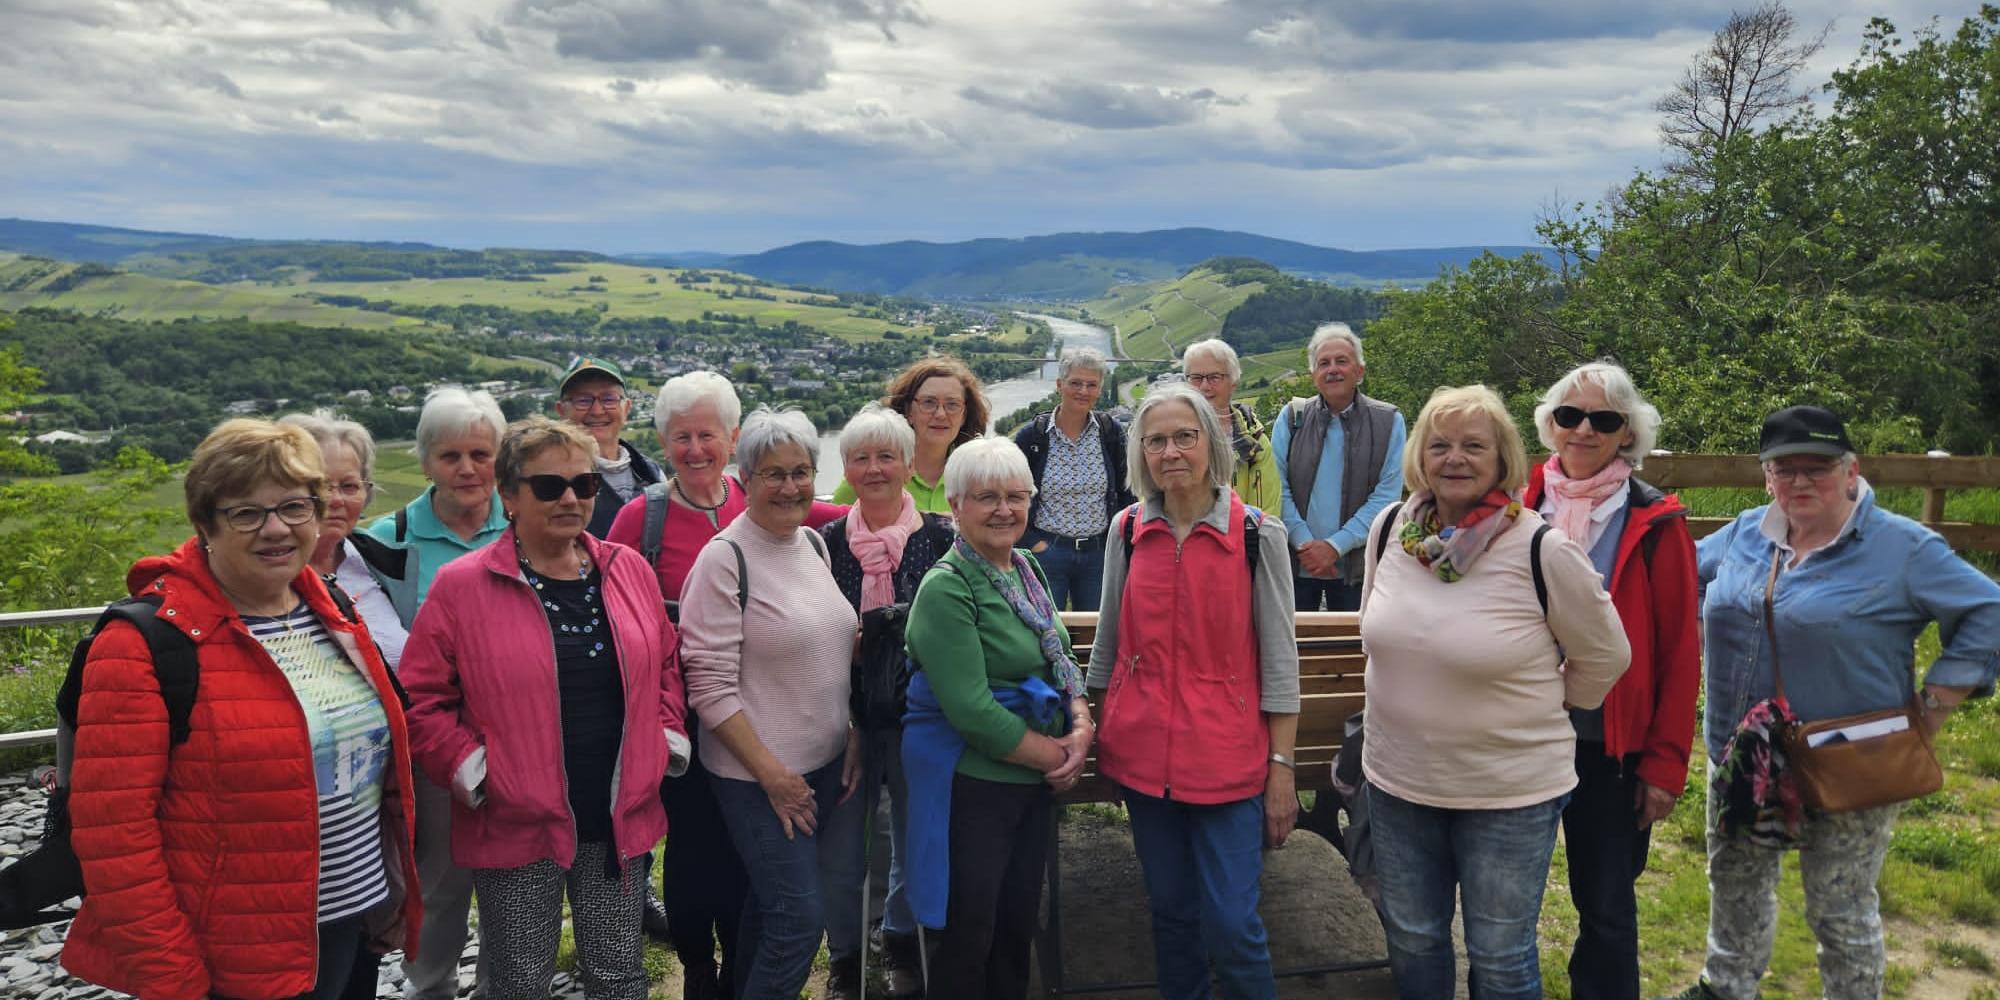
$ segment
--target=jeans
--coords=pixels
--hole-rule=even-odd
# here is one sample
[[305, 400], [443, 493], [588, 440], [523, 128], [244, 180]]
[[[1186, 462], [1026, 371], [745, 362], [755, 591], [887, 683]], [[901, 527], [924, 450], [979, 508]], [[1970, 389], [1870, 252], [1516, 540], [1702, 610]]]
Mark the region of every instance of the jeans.
[[[663, 855], [662, 901], [667, 908], [672, 945], [689, 981], [700, 985], [719, 979], [724, 985], [735, 982], [737, 938], [748, 881], [713, 792], [714, 778], [701, 763], [699, 752], [691, 752], [688, 770], [678, 778], [664, 778], [661, 787], [662, 800], [669, 818], [669, 833]], [[690, 714], [687, 727], [691, 741], [699, 741], [697, 720]], [[719, 975], [715, 958], [718, 943], [722, 954]]]
[[1637, 754], [1622, 761], [1605, 755], [1603, 742], [1578, 740], [1575, 766], [1580, 780], [1561, 816], [1572, 900], [1579, 914], [1579, 931], [1568, 965], [1573, 1000], [1638, 1000], [1640, 987], [1635, 882], [1646, 866], [1652, 828], [1638, 829], [1635, 797], [1641, 784], [1636, 773]]
[[1297, 611], [1355, 611], [1360, 607], [1361, 586], [1345, 584], [1342, 580], [1294, 576], [1294, 588]]
[[[886, 780], [890, 820], [887, 831], [890, 847], [887, 874], [875, 873], [886, 882], [886, 895], [882, 911], [882, 926], [884, 933], [907, 936], [916, 934], [916, 924], [906, 896], [903, 867], [904, 835], [908, 821], [908, 793], [903, 771], [900, 727], [862, 732], [863, 767], [862, 783], [853, 801], [839, 811], [836, 822], [864, 828], [871, 817], [879, 817], [878, 802]], [[860, 895], [865, 872], [862, 865], [840, 869], [852, 882], [829, 885], [830, 906], [865, 905]], [[864, 862], [876, 842], [865, 839], [864, 829], [842, 830], [838, 835], [860, 846]]]
[[1258, 912], [1263, 842], [1263, 795], [1220, 805], [1192, 805], [1152, 797], [1124, 788], [1134, 842], [1147, 886], [1159, 991], [1166, 1000], [1192, 1000], [1210, 997], [1211, 966], [1224, 996], [1241, 1000], [1268, 1000], [1276, 995], [1265, 929]]
[[353, 995], [374, 996], [377, 986], [377, 970], [380, 956], [369, 950], [361, 914], [318, 925], [318, 957], [314, 990], [301, 996], [310, 1000], [334, 1000]]
[[1456, 975], [1451, 929], [1456, 893], [1462, 900], [1472, 1000], [1537, 1000], [1543, 995], [1537, 943], [1537, 924], [1558, 821], [1569, 795], [1514, 809], [1446, 809], [1407, 802], [1371, 784], [1367, 790], [1381, 891], [1380, 908], [1399, 1000], [1447, 1000], [1454, 995]]
[[1051, 602], [1056, 610], [1095, 611], [1100, 607], [1104, 550], [1102, 537], [1094, 539], [1085, 548], [1079, 549], [1072, 540], [1037, 531], [1028, 546], [1044, 541], [1048, 543], [1046, 548], [1033, 553], [1048, 579]]
[[839, 807], [841, 760], [837, 759], [802, 776], [815, 794], [818, 822], [815, 835], [796, 832], [789, 840], [762, 787], [755, 782], [713, 776], [713, 790], [749, 879], [750, 897], [745, 901], [739, 933], [740, 954], [735, 972], [736, 1000], [795, 1000], [806, 981], [823, 931], [835, 960], [859, 954], [861, 938], [860, 899], [829, 906], [827, 888], [851, 877], [845, 868], [861, 866], [860, 826], [839, 815], [839, 810], [858, 810], [854, 799]]
[[953, 777], [949, 826], [949, 889], [945, 928], [936, 934], [937, 948], [930, 966], [927, 996], [948, 1000], [1024, 1000], [1028, 990], [1031, 947], [1038, 921], [1044, 872], [1052, 833], [1053, 799], [1047, 784], [1016, 784], [987, 781], [958, 774]]

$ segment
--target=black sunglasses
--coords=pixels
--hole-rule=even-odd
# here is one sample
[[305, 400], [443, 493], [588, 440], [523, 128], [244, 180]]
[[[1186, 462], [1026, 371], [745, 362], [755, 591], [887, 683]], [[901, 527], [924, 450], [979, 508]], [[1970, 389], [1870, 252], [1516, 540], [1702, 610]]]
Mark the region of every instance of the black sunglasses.
[[1552, 419], [1560, 427], [1566, 429], [1575, 429], [1587, 418], [1595, 431], [1601, 434], [1614, 433], [1626, 425], [1626, 417], [1621, 413], [1614, 410], [1585, 411], [1580, 408], [1571, 406], [1559, 406], [1552, 411]]
[[535, 498], [544, 502], [554, 502], [560, 499], [566, 490], [573, 490], [580, 501], [593, 498], [598, 491], [599, 481], [594, 473], [585, 473], [572, 478], [567, 478], [552, 474], [540, 474], [522, 477]]

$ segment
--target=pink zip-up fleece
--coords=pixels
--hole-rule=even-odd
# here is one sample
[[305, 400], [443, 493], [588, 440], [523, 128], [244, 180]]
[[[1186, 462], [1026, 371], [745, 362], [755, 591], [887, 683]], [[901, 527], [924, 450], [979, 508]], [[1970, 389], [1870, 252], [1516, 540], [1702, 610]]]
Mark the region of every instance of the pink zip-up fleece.
[[[515, 868], [548, 858], [568, 869], [575, 859], [576, 840], [568, 799], [553, 637], [539, 598], [519, 569], [512, 527], [492, 543], [441, 568], [413, 624], [398, 674], [412, 699], [409, 714], [413, 757], [433, 782], [446, 789], [475, 750], [485, 749], [484, 799], [476, 809], [455, 789], [451, 830], [453, 860], [467, 868]], [[669, 732], [685, 748], [685, 702], [675, 629], [667, 620], [656, 575], [635, 550], [580, 534], [579, 538], [602, 575], [603, 597], [626, 696], [622, 740], [612, 788], [612, 835], [619, 859], [633, 859], [653, 848], [668, 832], [658, 787], [670, 764]]]

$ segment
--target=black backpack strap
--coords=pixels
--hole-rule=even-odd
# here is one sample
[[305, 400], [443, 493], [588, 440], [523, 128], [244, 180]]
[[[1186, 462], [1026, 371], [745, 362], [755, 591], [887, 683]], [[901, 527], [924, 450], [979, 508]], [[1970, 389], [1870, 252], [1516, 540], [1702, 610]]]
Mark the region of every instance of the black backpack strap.
[[1390, 529], [1399, 513], [1404, 501], [1399, 500], [1386, 509], [1386, 515], [1382, 523], [1382, 530], [1375, 540], [1374, 553], [1374, 561], [1379, 564], [1386, 549]]
[[1123, 559], [1129, 575], [1129, 565], [1131, 560], [1136, 521], [1140, 511], [1140, 505], [1136, 503], [1126, 508], [1118, 517], [1120, 538], [1123, 544]]
[[146, 642], [168, 717], [171, 745], [185, 742], [189, 735], [191, 713], [198, 692], [199, 666], [193, 642], [177, 629], [155, 617], [161, 603], [157, 596], [123, 598], [107, 607], [87, 635], [73, 650], [70, 665], [58, 692], [56, 706], [60, 720], [73, 729], [76, 725], [84, 665], [96, 638], [110, 621], [122, 620], [132, 624]]
[[337, 611], [350, 623], [360, 623], [361, 620], [351, 597], [336, 581], [332, 575], [323, 575], [322, 580]]
[[1552, 528], [1546, 522], [1538, 527], [1531, 539], [1530, 553], [1532, 578], [1538, 601], [1545, 618], [1548, 612], [1548, 592], [1541, 557], [1541, 549], [1544, 535]]
[[656, 565], [663, 546], [664, 525], [671, 505], [667, 493], [668, 486], [664, 481], [647, 484], [642, 491], [645, 505], [642, 535], [639, 549], [648, 566]]
[[748, 585], [747, 576], [747, 564], [742, 550], [739, 544], [731, 539], [724, 538], [723, 540], [733, 551], [739, 575], [737, 594], [740, 612], [747, 610]]
[[407, 507], [397, 509], [394, 516], [395, 534], [395, 540], [398, 545], [405, 544], [407, 535], [409, 521]]
[[806, 529], [806, 533], [812, 546], [821, 560], [830, 564], [830, 557], [824, 540], [817, 530]]
[[1244, 526], [1243, 530], [1246, 562], [1253, 582], [1253, 588], [1260, 557], [1259, 529], [1263, 515], [1261, 510], [1253, 506], [1244, 505]]

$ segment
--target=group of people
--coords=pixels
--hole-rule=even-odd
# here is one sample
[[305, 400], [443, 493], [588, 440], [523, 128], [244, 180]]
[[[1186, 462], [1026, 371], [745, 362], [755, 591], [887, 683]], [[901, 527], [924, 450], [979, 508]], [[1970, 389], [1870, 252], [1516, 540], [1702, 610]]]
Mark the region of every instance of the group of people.
[[[326, 412], [224, 422], [198, 448], [185, 479], [189, 542], [134, 565], [127, 583], [195, 644], [202, 674], [187, 734], [171, 732], [144, 641], [129, 625], [108, 625], [85, 666], [69, 801], [88, 893], [62, 955], [73, 975], [145, 998], [373, 997], [381, 955], [400, 949], [410, 998], [453, 997], [476, 896], [480, 991], [493, 1000], [548, 994], [567, 900], [580, 979], [591, 998], [645, 997], [644, 937], [670, 936], [690, 999], [794, 1000], [825, 940], [830, 997], [858, 994], [864, 953], [879, 950], [890, 996], [1023, 998], [1057, 795], [1075, 786], [1089, 757], [1123, 796], [1146, 885], [1161, 995], [1271, 997], [1276, 991], [1258, 902], [1264, 850], [1284, 845], [1298, 817], [1294, 753], [1301, 700], [1294, 611], [1358, 610], [1367, 658], [1362, 758], [1392, 971], [1403, 998], [1453, 995], [1452, 917], [1461, 911], [1474, 998], [1540, 996], [1537, 920], [1559, 826], [1581, 928], [1568, 968], [1574, 997], [1638, 996], [1636, 877], [1686, 782], [1704, 661], [1710, 761], [1774, 684], [1768, 634], [1786, 648], [1796, 714], [1819, 719], [1901, 704], [1912, 690], [1915, 635], [1936, 620], [1944, 650], [1923, 680], [1921, 726], [1933, 733], [1963, 698], [1991, 690], [2000, 661], [2000, 588], [1919, 525], [1877, 507], [1838, 417], [1811, 406], [1771, 414], [1759, 447], [1771, 501], [1695, 545], [1679, 501], [1637, 478], [1660, 417], [1616, 364], [1585, 364], [1550, 386], [1533, 417], [1549, 459], [1533, 466], [1503, 400], [1482, 385], [1438, 389], [1414, 420], [1363, 393], [1362, 341], [1334, 322], [1307, 345], [1316, 395], [1285, 404], [1268, 427], [1234, 397], [1240, 362], [1220, 339], [1183, 351], [1184, 380], [1150, 386], [1128, 427], [1096, 408], [1111, 366], [1089, 349], [1062, 357], [1058, 405], [1008, 438], [988, 436], [983, 387], [960, 361], [930, 356], [901, 371], [838, 435], [844, 480], [830, 504], [814, 498], [819, 432], [797, 411], [743, 408], [726, 377], [696, 371], [661, 385], [653, 412], [661, 466], [620, 438], [633, 401], [615, 364], [579, 357], [559, 379], [557, 415], [507, 422], [489, 395], [446, 387], [426, 399], [416, 435], [427, 491], [363, 528], [377, 449], [364, 428]], [[1806, 899], [1829, 998], [1876, 996], [1884, 965], [1873, 888], [1897, 810], [1893, 807], [1801, 816], [1783, 843], [1710, 830], [1711, 924], [1703, 976], [1683, 997], [1751, 1000], [1773, 942], [1777, 861], [1785, 843], [1806, 843]], [[879, 838], [890, 856], [874, 935], [865, 861]], [[1063, 609], [1100, 612], [1090, 649], [1072, 647]], [[663, 883], [649, 887], [651, 854], [664, 840]]]

